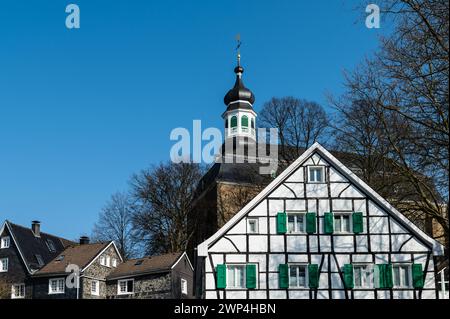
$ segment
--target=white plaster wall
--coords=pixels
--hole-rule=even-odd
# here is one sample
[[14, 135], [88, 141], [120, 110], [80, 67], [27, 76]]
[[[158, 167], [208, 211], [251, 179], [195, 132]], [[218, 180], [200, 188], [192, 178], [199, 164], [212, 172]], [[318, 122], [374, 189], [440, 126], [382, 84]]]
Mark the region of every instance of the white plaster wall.
[[284, 252], [284, 236], [280, 235], [271, 235], [270, 238], [270, 247], [272, 252]]
[[287, 242], [287, 251], [290, 252], [306, 252], [307, 250], [307, 237], [302, 235], [290, 236], [288, 235], [286, 240]]
[[291, 200], [293, 199], [289, 199], [287, 200], [286, 201], [286, 210], [292, 210], [303, 211], [306, 209], [305, 200], [301, 199], [297, 199]]
[[286, 181], [289, 182], [303, 182], [304, 180], [303, 167], [301, 167], [295, 171]]
[[256, 290], [250, 290], [249, 293], [249, 299], [265, 299], [266, 297], [266, 291]]
[[283, 202], [282, 200], [269, 200], [269, 215], [271, 216], [275, 216], [278, 214], [276, 213], [282, 212], [284, 211]]
[[328, 191], [327, 184], [317, 184], [313, 183], [311, 184], [306, 184], [306, 196], [309, 197], [327, 197], [328, 195]]
[[347, 199], [333, 199], [332, 202], [333, 211], [352, 211], [352, 201]]
[[353, 249], [353, 236], [347, 236], [344, 235], [340, 236], [335, 236], [334, 239], [334, 248], [335, 252], [345, 252], [352, 251]]
[[389, 251], [389, 235], [370, 235], [371, 245], [371, 247], [372, 251], [377, 252], [385, 251]]
[[376, 233], [389, 234], [389, 231], [388, 218], [384, 217], [370, 217], [369, 220], [369, 232], [372, 233]]
[[248, 216], [267, 216], [267, 200], [262, 200], [261, 203], [260, 203], [249, 212]]
[[292, 299], [309, 299], [309, 291], [299, 290], [291, 290], [287, 293], [289, 293], [289, 298]]
[[286, 299], [287, 295], [286, 296], [286, 291], [269, 291], [269, 298], [272, 299]]
[[329, 178], [330, 182], [348, 182], [348, 179], [346, 178], [338, 172], [332, 167], [330, 167], [329, 172], [330, 172], [330, 176]]
[[267, 252], [268, 250], [268, 241], [267, 236], [261, 236], [253, 235], [249, 235], [249, 252]]

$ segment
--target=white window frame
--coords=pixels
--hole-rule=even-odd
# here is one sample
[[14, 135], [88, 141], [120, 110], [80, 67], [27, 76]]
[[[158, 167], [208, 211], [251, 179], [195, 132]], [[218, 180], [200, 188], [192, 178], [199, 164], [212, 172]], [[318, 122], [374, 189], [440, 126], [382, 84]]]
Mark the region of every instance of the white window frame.
[[[259, 232], [259, 219], [257, 218], [248, 218], [247, 221], [247, 233], [250, 234], [258, 234]], [[255, 224], [255, 231], [251, 231], [251, 227], [250, 224], [254, 222]]]
[[0, 245], [0, 249], [5, 249], [10, 247], [10, 236], [4, 236], [2, 237], [1, 238]]
[[182, 278], [181, 278], [180, 282], [181, 288], [181, 292], [183, 295], [187, 295], [188, 293], [188, 281], [186, 279]]
[[[315, 165], [313, 166], [307, 166], [308, 170], [308, 183], [324, 183], [326, 182], [325, 173], [325, 166]], [[318, 181], [312, 179], [312, 176], [311, 171], [316, 169], [320, 169], [321, 170], [322, 180]]]
[[[242, 290], [246, 289], [246, 264], [242, 264], [235, 263], [231, 264], [227, 264], [227, 274], [226, 272], [227, 283], [226, 288], [229, 289], [238, 290]], [[228, 279], [230, 275], [230, 273], [229, 272], [231, 267], [238, 267], [243, 269], [242, 273], [243, 279], [243, 285], [242, 287], [238, 286], [233, 286], [229, 285]], [[234, 278], [234, 282], [236, 282], [236, 277]], [[236, 273], [234, 272], [233, 273], [235, 277], [236, 275]]]
[[111, 266], [111, 257], [110, 256], [106, 256], [106, 264], [105, 265], [110, 268]]
[[[357, 264], [353, 264], [353, 270], [354, 288], [357, 289], [373, 289], [374, 287], [374, 265], [369, 263], [355, 263]], [[360, 267], [366, 267], [366, 269], [360, 273], [362, 274], [361, 279], [362, 285], [358, 286], [356, 282], [356, 273], [355, 268], [359, 268]]]
[[[25, 297], [26, 292], [25, 290], [26, 288], [24, 283], [21, 283], [17, 284], [13, 284], [11, 289], [11, 299], [24, 299]], [[23, 288], [23, 295], [20, 293], [22, 289], [20, 288]], [[16, 291], [19, 291], [19, 295], [15, 294], [18, 292]]]
[[[48, 292], [49, 296], [51, 294], [64, 294], [65, 292], [65, 278], [63, 277], [61, 278], [53, 278], [49, 279]], [[56, 282], [56, 289], [58, 290], [54, 291], [52, 289], [52, 282]], [[63, 282], [62, 289], [63, 290], [58, 289], [61, 287], [60, 284], [61, 280]]]
[[[98, 296], [99, 296], [100, 292], [100, 284], [99, 280], [91, 280], [91, 285], [90, 289], [91, 295]], [[95, 288], [95, 289], [92, 288], [96, 287]]]
[[[333, 213], [333, 228], [335, 233], [346, 234], [350, 234], [353, 232], [352, 219], [352, 214], [350, 213]], [[348, 231], [342, 230], [343, 229], [342, 224], [343, 226], [343, 216], [344, 216], [348, 217], [349, 221], [349, 227]], [[336, 226], [336, 220], [335, 222], [336, 217], [339, 217], [341, 226], [340, 229], [337, 229]]]
[[117, 266], [117, 259], [116, 258], [112, 258], [112, 259], [111, 263], [112, 267], [116, 268]]
[[[134, 294], [134, 290], [135, 286], [134, 284], [134, 279], [124, 279], [122, 280], [118, 280], [117, 287], [118, 291], [118, 295], [129, 295]], [[121, 288], [121, 284], [122, 282], [126, 282], [126, 287], [128, 288], [128, 284], [127, 284], [130, 280], [131, 281], [133, 282], [133, 291], [131, 292], [122, 292], [120, 288]]]
[[[409, 263], [398, 263], [392, 265], [393, 287], [394, 288], [412, 288], [412, 265]], [[408, 285], [406, 285], [403, 281], [404, 276], [400, 273], [400, 279], [399, 277], [400, 285], [396, 285], [395, 270], [393, 269], [398, 267], [405, 268], [406, 268], [408, 279]]]
[[[9, 260], [6, 256], [5, 258], [0, 258], [0, 272], [8, 272], [9, 266]], [[5, 266], [6, 264], [6, 268]]]
[[[309, 289], [309, 282], [308, 275], [309, 277], [308, 268], [308, 264], [302, 263], [289, 263], [288, 266], [288, 275], [289, 289]], [[305, 269], [305, 285], [303, 286], [291, 286], [291, 267], [304, 267]], [[299, 280], [298, 272], [297, 270], [296, 276], [297, 280], [297, 285]]]
[[[291, 234], [300, 233], [306, 233], [306, 213], [298, 212], [287, 212], [286, 223], [286, 227], [287, 233], [293, 233]], [[297, 218], [298, 216], [302, 216], [303, 220], [303, 229], [299, 230], [298, 228], [297, 230]], [[293, 231], [289, 231], [289, 217], [290, 215], [294, 216], [294, 229]]]
[[106, 266], [106, 260], [105, 256], [100, 256], [99, 261], [100, 265], [105, 266]]

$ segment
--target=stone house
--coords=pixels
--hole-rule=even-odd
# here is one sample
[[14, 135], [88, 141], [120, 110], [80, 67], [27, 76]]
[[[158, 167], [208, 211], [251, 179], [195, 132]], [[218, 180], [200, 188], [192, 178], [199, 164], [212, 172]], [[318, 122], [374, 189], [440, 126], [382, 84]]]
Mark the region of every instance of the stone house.
[[11, 298], [16, 299], [31, 298], [33, 294], [33, 287], [31, 277], [35, 273], [69, 246], [76, 243], [69, 240], [43, 232], [41, 230], [41, 225], [39, 221], [33, 221], [30, 228], [18, 225], [6, 220], [0, 228], [0, 298]]
[[172, 253], [162, 255], [129, 260], [121, 264], [107, 276], [107, 298], [158, 299], [188, 299], [193, 297], [193, 267], [186, 253]]
[[[88, 237], [80, 237], [80, 244], [71, 246], [66, 249], [33, 275], [33, 293], [32, 298], [37, 299], [105, 299], [107, 290], [106, 281], [107, 276], [115, 270], [123, 261], [121, 256], [116, 246], [113, 241], [104, 243], [94, 243], [90, 244]], [[76, 284], [77, 280], [76, 274], [78, 274], [78, 285]]]

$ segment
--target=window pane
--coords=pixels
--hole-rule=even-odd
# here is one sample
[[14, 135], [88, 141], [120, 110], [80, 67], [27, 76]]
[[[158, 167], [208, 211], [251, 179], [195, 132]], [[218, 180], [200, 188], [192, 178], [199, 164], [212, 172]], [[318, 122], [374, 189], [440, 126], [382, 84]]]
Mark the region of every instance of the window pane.
[[295, 266], [290, 266], [289, 269], [289, 286], [292, 287], [297, 287], [297, 267]]
[[315, 169], [316, 173], [316, 181], [322, 181], [322, 169], [317, 169], [319, 168]]
[[347, 232], [351, 231], [350, 230], [350, 217], [347, 215], [343, 215], [342, 218], [342, 231]]
[[393, 269], [394, 285], [395, 286], [400, 286], [400, 271], [398, 266], [394, 266]]
[[297, 218], [297, 223], [296, 227], [297, 225], [296, 231], [298, 232], [303, 231], [304, 227], [303, 226], [304, 221], [303, 220], [303, 215], [298, 215], [296, 216]]
[[409, 268], [408, 266], [404, 266], [402, 267], [403, 273], [403, 283], [404, 285], [402, 286], [408, 287], [409, 285], [409, 271], [408, 273]]
[[234, 287], [235, 285], [235, 279], [234, 266], [228, 266], [228, 272], [227, 276], [228, 280], [228, 286], [230, 287]]
[[299, 271], [299, 287], [306, 287], [306, 267], [302, 266], [300, 266], [298, 267]]
[[363, 286], [362, 275], [362, 267], [354, 267], [354, 283], [356, 287], [361, 287]]
[[294, 224], [294, 219], [295, 221], [294, 215], [288, 215], [288, 232], [293, 232], [295, 231]]
[[341, 230], [341, 216], [336, 216], [334, 217], [335, 221], [335, 230], [338, 232], [342, 231]]

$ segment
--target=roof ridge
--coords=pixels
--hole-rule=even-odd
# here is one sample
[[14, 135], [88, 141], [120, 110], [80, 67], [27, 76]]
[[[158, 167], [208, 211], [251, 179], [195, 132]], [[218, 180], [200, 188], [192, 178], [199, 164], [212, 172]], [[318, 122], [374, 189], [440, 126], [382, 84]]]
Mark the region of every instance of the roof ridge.
[[[40, 233], [45, 235], [68, 241], [76, 243], [72, 240], [70, 240], [66, 238], [56, 235], [51, 234], [47, 232], [40, 231]], [[18, 224], [12, 222], [8, 220], [6, 220], [9, 224], [14, 226], [19, 227], [24, 229], [29, 230], [32, 232], [32, 229], [28, 227]]]

